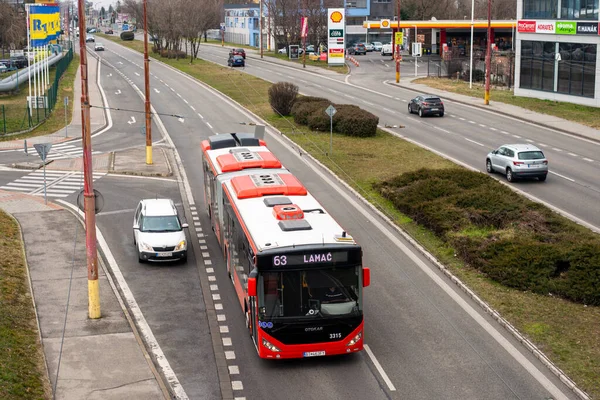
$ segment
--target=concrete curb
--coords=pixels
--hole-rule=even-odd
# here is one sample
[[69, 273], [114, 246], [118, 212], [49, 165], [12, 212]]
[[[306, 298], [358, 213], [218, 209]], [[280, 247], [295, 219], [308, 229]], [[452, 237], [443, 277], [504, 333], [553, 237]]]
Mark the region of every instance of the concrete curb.
[[109, 156], [109, 167], [108, 172], [109, 174], [118, 175], [142, 176], [151, 177], [168, 177], [173, 176], [173, 169], [171, 165], [168, 157], [164, 148], [159, 148], [165, 161], [168, 171], [167, 173], [158, 172], [154, 173], [153, 172], [135, 171], [114, 171], [115, 164], [114, 166], [117, 151], [111, 152]]
[[[567, 130], [563, 128], [555, 127], [551, 125], [535, 121], [528, 120], [527, 118], [503, 111], [489, 108], [489, 106], [476, 104], [452, 97], [453, 93], [433, 88], [432, 89], [438, 92], [433, 94], [437, 94], [454, 102], [470, 106], [500, 115], [506, 116], [534, 125], [560, 132], [570, 135], [589, 140], [600, 143], [600, 140], [595, 138], [589, 137], [576, 132]], [[422, 91], [412, 87], [388, 81], [388, 84], [418, 93], [422, 93]], [[439, 94], [443, 92], [443, 96]]]

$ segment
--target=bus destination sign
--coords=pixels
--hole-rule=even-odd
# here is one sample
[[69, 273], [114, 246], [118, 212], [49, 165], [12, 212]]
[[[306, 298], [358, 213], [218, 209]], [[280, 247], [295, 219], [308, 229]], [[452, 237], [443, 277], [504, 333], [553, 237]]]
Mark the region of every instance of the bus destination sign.
[[339, 252], [326, 251], [322, 252], [315, 252], [300, 254], [278, 255], [272, 257], [272, 262], [274, 267], [276, 267], [306, 265], [317, 264], [332, 264], [348, 262], [348, 252]]

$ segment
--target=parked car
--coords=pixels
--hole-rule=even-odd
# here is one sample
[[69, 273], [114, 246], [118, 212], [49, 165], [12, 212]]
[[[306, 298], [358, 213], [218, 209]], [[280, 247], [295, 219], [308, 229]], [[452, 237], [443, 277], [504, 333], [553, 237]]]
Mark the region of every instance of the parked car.
[[98, 43], [95, 44], [94, 49], [96, 51], [103, 51], [105, 50], [103, 44], [98, 42]]
[[245, 61], [242, 56], [238, 55], [230, 55], [228, 59], [228, 66], [233, 67], [238, 66], [245, 67]]
[[381, 54], [382, 56], [389, 55], [393, 55], [393, 47], [391, 43], [386, 43], [388, 44], [383, 44], [381, 50]]
[[408, 111], [411, 115], [414, 111], [421, 117], [428, 115], [434, 114], [443, 117], [445, 111], [443, 102], [438, 96], [432, 95], [419, 95], [411, 100], [408, 105]]
[[13, 56], [15, 57], [11, 57], [10, 59], [15, 66], [19, 69], [27, 67], [28, 63], [28, 61], [27, 57], [23, 56]]
[[537, 178], [541, 181], [545, 181], [548, 173], [548, 161], [543, 152], [536, 146], [529, 144], [508, 144], [502, 146], [488, 154], [486, 158], [486, 169], [488, 173], [498, 172], [506, 175], [507, 181], [512, 182], [520, 178]]
[[308, 45], [307, 44], [306, 49], [307, 54], [314, 53], [315, 51], [315, 46], [313, 45]]
[[367, 51], [365, 45], [362, 43], [357, 43], [350, 45], [347, 49], [347, 53], [352, 55], [356, 55], [361, 54], [366, 55]]
[[111, 29], [106, 30], [104, 33], [107, 34], [114, 34], [113, 30]]
[[13, 60], [11, 59], [2, 59], [0, 62], [6, 69], [2, 72], [7, 72], [16, 70], [18, 69]]
[[233, 56], [237, 55], [242, 56], [245, 61], [246, 55], [245, 50], [242, 48], [235, 48], [231, 50], [230, 49], [229, 55], [230, 57]]
[[87, 35], [86, 38], [86, 43], [89, 42], [95, 42], [95, 40], [94, 36], [90, 35]]
[[364, 44], [367, 51], [368, 52], [372, 52], [376, 49], [375, 48], [373, 43], [366, 43]]
[[185, 233], [183, 229], [188, 227], [188, 223], [181, 223], [176, 207], [171, 199], [144, 199], [139, 202], [134, 215], [133, 226], [134, 245], [136, 246], [139, 262], [152, 261], [159, 261], [180, 260], [184, 262], [187, 260], [187, 243]]
[[374, 51], [376, 51], [380, 52], [382, 50], [383, 44], [380, 42], [373, 42]]
[[8, 67], [4, 64], [0, 62], [0, 73], [4, 73], [8, 71]]

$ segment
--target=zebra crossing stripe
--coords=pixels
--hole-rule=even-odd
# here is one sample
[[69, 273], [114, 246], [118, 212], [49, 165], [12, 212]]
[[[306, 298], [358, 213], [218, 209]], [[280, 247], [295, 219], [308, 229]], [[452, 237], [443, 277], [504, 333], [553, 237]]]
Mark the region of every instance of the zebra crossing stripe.
[[[46, 192], [49, 197], [65, 197], [80, 190], [83, 185], [83, 173], [80, 171], [46, 171]], [[43, 196], [44, 192], [44, 175], [43, 171], [34, 171], [26, 175], [22, 176], [0, 188], [6, 190], [13, 191], [26, 192], [32, 195]], [[106, 175], [105, 173], [93, 173], [93, 179], [94, 181]]]

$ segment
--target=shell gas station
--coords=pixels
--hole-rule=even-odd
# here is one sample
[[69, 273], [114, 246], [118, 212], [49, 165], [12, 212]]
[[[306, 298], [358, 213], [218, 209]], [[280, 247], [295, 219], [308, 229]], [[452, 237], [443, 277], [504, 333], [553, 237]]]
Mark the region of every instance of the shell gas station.
[[[410, 50], [413, 42], [421, 43], [422, 55], [438, 54], [442, 57], [448, 52], [452, 51], [461, 56], [468, 56], [471, 46], [471, 26], [473, 26], [473, 51], [485, 50], [487, 36], [488, 20], [482, 20], [457, 20], [398, 21], [385, 19], [377, 21], [363, 21], [363, 27], [369, 32], [377, 31], [390, 34], [394, 52], [399, 44], [403, 50]], [[502, 51], [514, 50], [514, 38], [517, 20], [491, 20], [491, 40], [493, 50]], [[401, 38], [403, 43], [396, 43], [397, 38]], [[402, 32], [402, 35], [397, 35], [396, 32]]]

